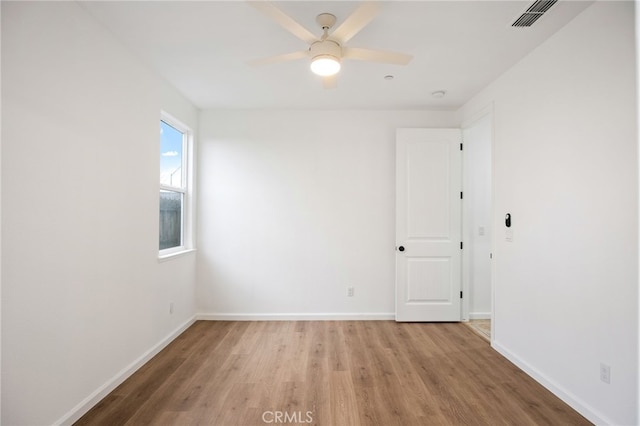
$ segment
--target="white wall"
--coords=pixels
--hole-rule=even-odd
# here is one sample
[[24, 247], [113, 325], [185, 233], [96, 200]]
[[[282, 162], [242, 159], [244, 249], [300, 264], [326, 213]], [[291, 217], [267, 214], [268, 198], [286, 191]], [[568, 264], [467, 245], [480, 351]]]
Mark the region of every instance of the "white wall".
[[466, 289], [469, 319], [486, 319], [491, 318], [491, 246], [492, 224], [492, 164], [491, 160], [492, 146], [492, 117], [490, 111], [480, 117], [465, 125], [463, 131], [464, 148], [463, 155], [464, 162], [463, 171], [464, 192], [463, 209], [463, 239], [465, 243], [465, 248], [463, 256], [463, 278]]
[[[1, 245], [2, 237], [2, 198], [0, 195], [0, 301], [2, 300], [2, 243]], [[2, 120], [0, 117], [0, 188], [2, 187], [2, 147]], [[2, 303], [0, 302], [0, 366], [2, 365], [2, 338], [1, 340], [2, 332]], [[2, 373], [0, 368], [0, 423], [2, 418]], [[0, 80], [1, 82], [2, 71], [2, 65], [1, 53], [0, 55]], [[0, 47], [2, 44], [2, 34], [0, 30]], [[0, 116], [1, 118], [2, 103], [0, 101]], [[0, 6], [0, 21], [1, 23], [2, 9]], [[1, 89], [1, 83], [0, 84], [0, 91]]]
[[[461, 115], [463, 121], [492, 102], [494, 106], [494, 150], [495, 208], [494, 212], [495, 264], [494, 346], [593, 421], [600, 424], [637, 424], [638, 384], [638, 159], [633, 2], [597, 2], [463, 107]], [[507, 211], [513, 214], [514, 242], [505, 241], [504, 215]], [[601, 361], [611, 366], [611, 385], [600, 382], [599, 371]]]
[[[335, 318], [360, 316], [366, 318], [393, 318], [395, 274], [394, 234], [395, 224], [395, 128], [400, 127], [456, 127], [454, 113], [420, 111], [235, 111], [209, 110], [200, 115], [199, 192], [198, 311], [215, 318], [287, 316]], [[347, 297], [346, 286], [355, 287], [354, 298]]]
[[[192, 318], [195, 312], [195, 255], [158, 263], [158, 229], [159, 123], [161, 108], [197, 129], [197, 110], [136, 61], [75, 2], [2, 2], [2, 286], [2, 424], [48, 424], [72, 421], [98, 397], [101, 387], [113, 385], [127, 370]], [[169, 301], [175, 302], [175, 313], [169, 316]]]
[[[635, 41], [636, 43], [636, 112], [637, 114], [636, 121], [637, 141], [640, 146], [640, 29], [640, 8], [635, 7], [635, 33], [636, 37]], [[638, 399], [636, 404], [637, 412], [637, 418], [640, 422], [640, 382], [639, 387]], [[638, 364], [640, 372], [640, 338], [638, 341], [639, 347]], [[640, 310], [640, 292], [638, 292], [638, 300], [639, 312]], [[638, 155], [638, 163], [640, 166], [640, 149]], [[639, 331], [640, 329], [640, 314], [637, 318], [639, 322]], [[640, 214], [637, 219], [640, 221]], [[640, 267], [640, 261], [638, 266]], [[640, 191], [640, 184], [639, 189]]]

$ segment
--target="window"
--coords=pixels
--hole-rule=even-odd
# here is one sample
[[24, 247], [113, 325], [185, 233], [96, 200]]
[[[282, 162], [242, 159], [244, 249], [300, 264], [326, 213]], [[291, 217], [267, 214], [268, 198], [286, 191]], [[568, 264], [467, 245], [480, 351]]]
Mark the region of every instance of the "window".
[[159, 205], [159, 252], [161, 256], [175, 253], [189, 249], [188, 220], [189, 198], [188, 151], [191, 133], [188, 128], [164, 113], [160, 122], [160, 182]]

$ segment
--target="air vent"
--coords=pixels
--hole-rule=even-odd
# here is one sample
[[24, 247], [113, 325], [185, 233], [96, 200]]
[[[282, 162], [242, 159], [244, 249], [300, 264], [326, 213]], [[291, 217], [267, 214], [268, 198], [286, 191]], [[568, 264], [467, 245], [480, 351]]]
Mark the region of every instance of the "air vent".
[[530, 27], [545, 13], [558, 1], [556, 0], [538, 0], [533, 3], [521, 16], [519, 16], [511, 26], [514, 27]]

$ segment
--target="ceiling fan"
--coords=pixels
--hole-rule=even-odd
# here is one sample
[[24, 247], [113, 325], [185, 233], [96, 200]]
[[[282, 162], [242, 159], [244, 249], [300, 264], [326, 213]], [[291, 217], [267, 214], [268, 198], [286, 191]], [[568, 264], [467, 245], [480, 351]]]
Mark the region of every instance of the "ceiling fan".
[[305, 58], [311, 58], [311, 71], [323, 77], [323, 84], [325, 88], [336, 88], [336, 76], [341, 66], [341, 59], [351, 59], [401, 65], [406, 65], [412, 60], [412, 55], [402, 53], [351, 47], [346, 47], [345, 44], [374, 19], [378, 11], [378, 5], [373, 2], [364, 2], [333, 31], [329, 33], [336, 22], [336, 17], [329, 13], [321, 13], [316, 17], [316, 21], [324, 33], [319, 37], [314, 34], [287, 14], [268, 1], [248, 1], [250, 5], [272, 19], [295, 36], [309, 44], [309, 49], [250, 61], [250, 65], [255, 66], [271, 64]]

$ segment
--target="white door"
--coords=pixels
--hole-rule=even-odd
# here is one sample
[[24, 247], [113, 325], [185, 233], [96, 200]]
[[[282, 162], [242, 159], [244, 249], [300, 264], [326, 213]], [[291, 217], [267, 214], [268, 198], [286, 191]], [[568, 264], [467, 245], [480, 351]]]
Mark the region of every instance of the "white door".
[[461, 131], [457, 129], [398, 129], [396, 135], [396, 321], [461, 321], [461, 198], [462, 172]]

